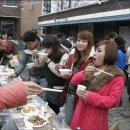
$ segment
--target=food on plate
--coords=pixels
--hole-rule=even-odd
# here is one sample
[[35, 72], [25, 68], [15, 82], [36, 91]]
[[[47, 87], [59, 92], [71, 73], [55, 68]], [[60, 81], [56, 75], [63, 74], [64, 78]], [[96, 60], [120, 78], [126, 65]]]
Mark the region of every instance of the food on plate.
[[27, 106], [25, 107], [21, 110], [25, 113], [34, 112], [35, 110], [36, 109], [32, 106]]
[[47, 121], [37, 115], [36, 115], [31, 117], [27, 120], [30, 122], [35, 126], [42, 125]]
[[44, 116], [37, 114], [31, 114], [30, 116], [26, 116], [24, 119], [25, 126], [28, 126], [26, 127], [30, 126], [36, 128], [42, 127], [46, 125], [48, 122], [47, 118], [44, 117]]
[[28, 116], [34, 114], [38, 114], [39, 112], [39, 110], [36, 105], [30, 104], [23, 106], [22, 110], [21, 108], [21, 113], [26, 116]]

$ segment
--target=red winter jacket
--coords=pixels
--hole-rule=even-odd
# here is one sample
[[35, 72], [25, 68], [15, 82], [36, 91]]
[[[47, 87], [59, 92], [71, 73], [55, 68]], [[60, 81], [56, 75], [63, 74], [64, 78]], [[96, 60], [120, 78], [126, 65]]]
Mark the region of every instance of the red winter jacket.
[[14, 83], [16, 84], [12, 84], [4, 87], [0, 87], [0, 110], [4, 109], [8, 108], [7, 109], [15, 107], [26, 104], [27, 103], [26, 94], [25, 90], [24, 85], [23, 83]]
[[[75, 110], [73, 118], [71, 124], [71, 128], [74, 130], [78, 127], [79, 127], [83, 130], [108, 130], [108, 109], [111, 108], [115, 107], [119, 105], [120, 99], [122, 96], [123, 91], [124, 87], [124, 77], [122, 76], [116, 76], [110, 81], [105, 84], [96, 92], [89, 91], [89, 92], [85, 102], [81, 99], [79, 99]], [[72, 84], [76, 85], [86, 79], [84, 78], [83, 74], [83, 71], [82, 71], [78, 73], [73, 77], [73, 80], [71, 80]]]

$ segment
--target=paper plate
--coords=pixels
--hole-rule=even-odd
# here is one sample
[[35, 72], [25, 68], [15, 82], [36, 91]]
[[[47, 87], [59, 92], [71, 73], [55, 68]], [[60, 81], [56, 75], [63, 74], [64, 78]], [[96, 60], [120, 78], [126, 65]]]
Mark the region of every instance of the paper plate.
[[[25, 126], [30, 127], [38, 128], [41, 127], [45, 126], [48, 122], [48, 120], [43, 116], [39, 114], [35, 114], [30, 116], [29, 116], [25, 118], [24, 119]], [[37, 120], [38, 120], [38, 121], [37, 122]], [[40, 120], [42, 121], [39, 121]], [[40, 123], [39, 124], [39, 122], [40, 122]]]
[[4, 65], [0, 65], [0, 69], [2, 70], [6, 67]]
[[26, 49], [23, 51], [27, 54], [32, 55], [32, 51], [28, 49]]
[[23, 106], [23, 108], [21, 109], [21, 113], [26, 116], [35, 115], [33, 114], [38, 114], [39, 112], [39, 110], [33, 105], [27, 105]]

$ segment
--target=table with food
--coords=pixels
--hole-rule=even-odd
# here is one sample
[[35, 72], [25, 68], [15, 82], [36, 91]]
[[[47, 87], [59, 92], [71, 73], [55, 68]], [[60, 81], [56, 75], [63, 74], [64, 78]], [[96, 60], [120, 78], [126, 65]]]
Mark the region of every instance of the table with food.
[[[69, 126], [64, 123], [64, 125], [59, 123], [57, 118], [57, 116], [54, 112], [48, 105], [48, 103], [43, 101], [39, 96], [35, 95], [32, 95], [27, 97], [27, 104], [23, 106], [18, 106], [20, 107], [10, 109], [5, 111], [3, 111], [3, 116], [2, 116], [4, 119], [8, 119], [11, 115], [11, 119], [14, 121], [16, 126], [18, 130], [71, 130]], [[3, 87], [11, 83], [13, 83], [18, 82], [23, 80], [20, 77], [10, 80], [8, 78], [9, 75], [13, 73], [15, 71], [7, 66], [0, 65], [0, 86]], [[61, 90], [59, 90], [51, 89], [47, 88], [42, 89], [48, 91], [61, 92]], [[4, 123], [1, 124], [3, 124], [7, 121], [5, 120]]]
[[10, 67], [2, 65], [0, 65], [0, 86], [3, 87], [11, 83], [13, 83], [18, 82], [23, 80], [19, 77], [15, 78], [11, 80], [8, 78], [8, 76], [14, 73], [14, 69], [11, 69]]
[[[0, 65], [0, 87], [4, 87], [11, 83], [13, 83], [18, 82], [23, 80], [19, 77], [16, 78], [11, 80], [8, 78], [8, 76], [14, 73], [14, 69], [11, 69], [8, 65], [8, 63], [5, 67], [5, 65]], [[0, 110], [0, 129], [7, 120], [10, 116], [10, 114], [8, 110], [9, 109], [3, 109], [5, 110]]]
[[59, 123], [57, 117], [57, 116], [54, 112], [48, 105], [48, 103], [43, 101], [39, 96], [33, 95], [32, 96], [28, 96], [28, 101], [26, 105], [22, 106], [20, 106], [17, 108], [10, 109], [9, 111], [18, 129], [19, 130], [71, 130], [64, 122], [64, 125]]

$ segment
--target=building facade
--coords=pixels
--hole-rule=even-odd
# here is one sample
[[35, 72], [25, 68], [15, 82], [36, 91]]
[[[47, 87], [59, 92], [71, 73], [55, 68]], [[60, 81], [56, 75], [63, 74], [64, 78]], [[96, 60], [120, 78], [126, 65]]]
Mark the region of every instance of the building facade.
[[21, 35], [23, 35], [23, 33], [29, 30], [35, 29], [39, 30], [39, 34], [40, 32], [40, 27], [37, 26], [38, 20], [38, 16], [41, 15], [42, 15], [42, 11], [43, 1], [41, 0], [30, 0], [32, 1], [26, 0], [21, 0], [21, 25], [20, 23], [21, 27], [20, 25], [21, 31]]
[[[42, 14], [43, 0], [11, 0], [1, 0], [0, 3], [0, 30], [4, 30], [11, 31], [15, 33], [19, 33], [21, 35], [28, 30], [37, 29], [41, 29], [37, 26], [38, 20], [38, 16]], [[40, 31], [39, 32], [40, 34]]]
[[1, 0], [0, 3], [0, 30], [7, 30], [15, 32], [18, 31], [19, 33], [20, 29], [20, 25], [21, 13], [20, 9], [21, 11], [20, 7], [16, 6], [20, 4], [20, 1], [14, 0], [10, 2], [9, 0]]
[[45, 28], [47, 33], [59, 32], [63, 32], [66, 34], [71, 33], [74, 35], [76, 35], [79, 31], [84, 30], [89, 30], [94, 33], [95, 40], [103, 38], [106, 38], [109, 33], [113, 31], [115, 31], [116, 32], [126, 40], [128, 45], [130, 45], [130, 1], [128, 0], [109, 0], [105, 2], [99, 4], [99, 3], [94, 4], [80, 7], [66, 10], [55, 13], [51, 13], [47, 15], [40, 16], [38, 19], [38, 25]]

